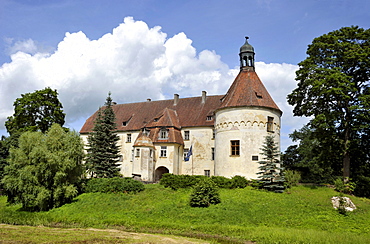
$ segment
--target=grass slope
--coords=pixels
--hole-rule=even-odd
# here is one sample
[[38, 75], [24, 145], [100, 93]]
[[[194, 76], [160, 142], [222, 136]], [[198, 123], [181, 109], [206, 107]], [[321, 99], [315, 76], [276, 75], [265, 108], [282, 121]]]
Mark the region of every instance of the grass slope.
[[246, 241], [255, 241], [259, 243], [370, 243], [370, 199], [351, 197], [358, 209], [346, 216], [341, 215], [331, 207], [330, 197], [338, 194], [331, 189], [324, 187], [310, 188], [302, 186], [291, 189], [289, 193], [279, 194], [255, 190], [251, 188], [230, 190], [220, 189], [221, 203], [207, 208], [191, 208], [188, 203], [191, 190], [183, 189], [176, 191], [164, 188], [159, 185], [147, 185], [145, 191], [135, 195], [90, 193], [83, 194], [76, 198], [75, 202], [47, 212], [33, 213], [19, 211], [20, 205], [6, 206], [5, 197], [0, 197], [0, 223], [12, 224], [35, 225], [71, 227], [86, 227], [105, 228], [114, 226], [122, 230], [180, 235], [200, 238], [227, 243], [242, 243]]

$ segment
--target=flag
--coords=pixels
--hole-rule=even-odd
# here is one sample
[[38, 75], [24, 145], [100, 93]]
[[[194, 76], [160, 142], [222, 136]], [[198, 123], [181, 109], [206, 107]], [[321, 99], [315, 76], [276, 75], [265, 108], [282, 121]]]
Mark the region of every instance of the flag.
[[191, 146], [185, 158], [185, 161], [189, 161], [189, 159], [192, 154], [192, 146]]

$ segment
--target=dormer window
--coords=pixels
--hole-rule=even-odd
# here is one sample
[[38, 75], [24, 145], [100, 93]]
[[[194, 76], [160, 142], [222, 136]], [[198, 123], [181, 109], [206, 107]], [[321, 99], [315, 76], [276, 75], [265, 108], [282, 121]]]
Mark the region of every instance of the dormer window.
[[149, 136], [150, 130], [149, 130], [145, 128], [144, 128], [142, 133], [144, 134], [142, 135]]
[[158, 122], [159, 118], [154, 118], [154, 122]]
[[123, 123], [122, 121], [122, 126], [127, 126], [128, 122], [129, 121], [124, 121]]
[[212, 121], [213, 120], [213, 116], [207, 116], [206, 119], [206, 121]]
[[163, 140], [168, 139], [168, 130], [166, 129], [161, 129], [159, 133], [159, 139]]
[[256, 96], [258, 99], [262, 99], [262, 94], [258, 92], [255, 92]]

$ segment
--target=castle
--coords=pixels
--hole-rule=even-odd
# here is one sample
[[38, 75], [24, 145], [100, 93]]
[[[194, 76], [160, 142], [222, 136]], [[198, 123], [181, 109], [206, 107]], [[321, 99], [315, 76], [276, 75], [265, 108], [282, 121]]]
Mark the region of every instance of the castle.
[[[280, 124], [282, 112], [275, 103], [255, 72], [254, 61], [255, 50], [248, 42], [247, 36], [245, 43], [240, 49], [240, 72], [225, 95], [208, 96], [204, 90], [201, 97], [180, 98], [176, 93], [173, 99], [154, 101], [148, 100], [144, 102], [123, 104], [116, 104], [112, 107], [116, 115], [117, 133], [119, 137], [120, 154], [120, 173], [127, 177], [134, 177], [147, 182], [157, 182], [164, 173], [232, 177], [236, 175], [244, 176], [248, 179], [256, 179], [261, 155], [261, 148], [267, 135], [273, 135], [276, 143], [280, 146]], [[79, 134], [87, 145], [87, 138], [94, 126], [96, 113], [86, 120]]]

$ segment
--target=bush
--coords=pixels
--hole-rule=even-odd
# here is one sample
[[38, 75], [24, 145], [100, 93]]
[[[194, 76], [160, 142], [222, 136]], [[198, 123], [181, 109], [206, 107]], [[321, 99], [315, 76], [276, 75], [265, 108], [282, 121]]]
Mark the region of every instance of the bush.
[[215, 184], [212, 180], [208, 178], [205, 178], [201, 180], [196, 184], [190, 197], [190, 206], [193, 207], [208, 207], [212, 204], [217, 204], [221, 202], [219, 195], [217, 186]]
[[355, 190], [356, 186], [357, 185], [353, 182], [349, 182], [349, 181], [346, 183], [345, 184], [342, 178], [338, 178], [334, 181], [335, 189], [335, 190], [341, 193], [350, 194]]
[[113, 178], [95, 178], [89, 179], [86, 185], [85, 192], [94, 192], [111, 193], [115, 193], [119, 192], [124, 193], [136, 193], [144, 190], [144, 184], [141, 182], [128, 177], [124, 178], [115, 177]]
[[217, 187], [222, 188], [231, 189], [233, 184], [233, 181], [231, 179], [221, 176], [212, 176], [211, 179], [216, 185]]
[[240, 176], [236, 176], [232, 177], [231, 181], [232, 183], [231, 188], [244, 188], [248, 185], [248, 181], [244, 177]]
[[168, 173], [165, 174], [164, 173], [160, 181], [160, 184], [164, 186], [172, 189], [175, 190], [182, 188], [188, 188], [192, 187], [197, 184], [200, 180], [206, 178], [205, 176], [199, 175], [192, 175], [194, 176], [188, 175], [176, 175]]
[[285, 173], [285, 184], [287, 188], [291, 188], [293, 186], [297, 186], [301, 178], [301, 174], [299, 172], [292, 170], [286, 170]]

